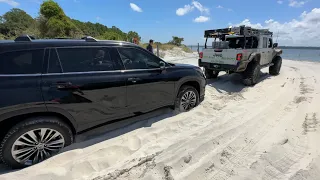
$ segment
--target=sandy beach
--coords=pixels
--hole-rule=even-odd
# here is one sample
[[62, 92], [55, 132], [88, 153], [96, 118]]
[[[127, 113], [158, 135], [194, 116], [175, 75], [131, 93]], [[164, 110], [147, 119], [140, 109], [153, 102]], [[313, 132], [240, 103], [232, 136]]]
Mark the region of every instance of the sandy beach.
[[[156, 180], [160, 179], [171, 180], [210, 180], [232, 180], [287, 179], [291, 180], [316, 179], [320, 178], [320, 145], [319, 141], [320, 133], [319, 129], [320, 117], [320, 63], [284, 60], [280, 76], [269, 76], [267, 68], [263, 69], [260, 82], [253, 87], [246, 87], [242, 85], [239, 74], [228, 75], [221, 73], [218, 79], [208, 81], [205, 99], [198, 107], [189, 112], [178, 114], [167, 109], [157, 111], [157, 115], [150, 114], [150, 117], [139, 117], [137, 121], [113, 131], [105, 133], [85, 141], [81, 140], [77, 143], [65, 149], [64, 152], [44, 162], [25, 169], [0, 175], [0, 180], [13, 180], [17, 179], [32, 180], [69, 180], [73, 179], [84, 180], [109, 180], [113, 179], [122, 180], [135, 179]], [[196, 53], [174, 56], [167, 55], [165, 59], [174, 63], [180, 63], [197, 64]], [[105, 128], [99, 128], [103, 132]]]

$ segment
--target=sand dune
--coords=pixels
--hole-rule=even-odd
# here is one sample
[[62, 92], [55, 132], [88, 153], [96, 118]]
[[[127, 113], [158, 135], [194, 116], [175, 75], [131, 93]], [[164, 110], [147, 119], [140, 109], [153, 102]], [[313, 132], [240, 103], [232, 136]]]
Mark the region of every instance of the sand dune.
[[[239, 80], [240, 76], [236, 74], [230, 75], [221, 74], [218, 79], [208, 81], [205, 100], [195, 109], [187, 113], [177, 114], [167, 109], [159, 110], [133, 120], [125, 126], [113, 131], [102, 134], [106, 128], [101, 128], [96, 132], [101, 132], [100, 136], [91, 139], [86, 141], [80, 138], [80, 142], [69, 147], [62, 153], [40, 164], [22, 170], [1, 175], [0, 180], [7, 179], [44, 180], [55, 179], [64, 180], [77, 179], [81, 180], [138, 179], [193, 180], [197, 179], [201, 180], [210, 179], [222, 180], [229, 179], [233, 180], [284, 179], [296, 180], [305, 179], [318, 179], [320, 175], [320, 146], [319, 141], [320, 93], [320, 63], [302, 62], [284, 60], [281, 75], [273, 77], [269, 75], [266, 68], [262, 70], [261, 82], [253, 87], [244, 87]], [[191, 58], [175, 61], [176, 57], [165, 57], [169, 60], [181, 63], [197, 64], [197, 58]]]

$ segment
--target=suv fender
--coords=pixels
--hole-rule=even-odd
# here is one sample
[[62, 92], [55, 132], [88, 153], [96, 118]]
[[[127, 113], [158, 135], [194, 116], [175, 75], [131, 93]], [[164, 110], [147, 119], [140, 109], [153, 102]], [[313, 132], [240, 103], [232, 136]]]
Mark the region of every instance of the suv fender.
[[[190, 82], [197, 82], [198, 86], [201, 87], [201, 84], [199, 83], [200, 81], [199, 79], [191, 76], [186, 76], [188, 77], [184, 77], [179, 80], [181, 81], [178, 81], [175, 87], [175, 96], [176, 98], [182, 85], [187, 83]], [[196, 87], [195, 88], [198, 90]], [[198, 93], [200, 93], [199, 91]]]
[[252, 53], [251, 53], [248, 59], [244, 60], [242, 60], [239, 66], [237, 71], [240, 72], [244, 71], [246, 70], [249, 63], [253, 61], [257, 61], [260, 65], [261, 54], [256, 52]]
[[29, 108], [11, 111], [6, 113], [2, 114], [0, 118], [0, 123], [1, 123], [8, 119], [20, 116], [26, 115], [26, 116], [34, 114], [36, 116], [40, 114], [42, 114], [42, 116], [47, 114], [50, 115], [50, 113], [54, 113], [65, 117], [70, 122], [64, 122], [73, 127], [69, 127], [75, 131], [74, 133], [78, 132], [77, 131], [77, 124], [73, 117], [69, 113], [62, 109], [58, 108], [52, 108], [48, 109], [45, 107], [32, 107], [34, 108]]

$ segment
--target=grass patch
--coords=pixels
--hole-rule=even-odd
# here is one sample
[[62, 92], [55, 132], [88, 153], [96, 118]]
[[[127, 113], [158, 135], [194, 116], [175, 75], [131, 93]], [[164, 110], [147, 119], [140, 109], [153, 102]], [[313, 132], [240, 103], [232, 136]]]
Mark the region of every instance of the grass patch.
[[[176, 47], [181, 48], [184, 52], [191, 53], [193, 52], [190, 48], [184, 45], [178, 46], [171, 44], [167, 44], [167, 43], [165, 44], [158, 44], [159, 49], [163, 51], [171, 50]], [[146, 48], [148, 45], [148, 43], [143, 43], [145, 44], [139, 44], [139, 46], [140, 46], [145, 49], [146, 49]], [[153, 47], [156, 51], [157, 46], [155, 43], [153, 46]]]

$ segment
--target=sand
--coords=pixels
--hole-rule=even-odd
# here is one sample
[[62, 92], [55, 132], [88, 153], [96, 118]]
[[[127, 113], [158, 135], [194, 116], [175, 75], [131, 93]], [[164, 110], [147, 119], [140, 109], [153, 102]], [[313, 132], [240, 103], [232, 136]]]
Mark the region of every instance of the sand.
[[[269, 76], [267, 68], [262, 70], [261, 82], [253, 87], [246, 87], [241, 84], [239, 75], [235, 74], [231, 75], [222, 74], [215, 80], [208, 81], [205, 99], [198, 107], [189, 112], [178, 114], [170, 110], [161, 115], [136, 122], [125, 127], [73, 145], [69, 147], [62, 153], [46, 161], [36, 165], [19, 171], [2, 174], [0, 180], [8, 179], [41, 180], [57, 179], [62, 180], [78, 179], [83, 180], [103, 180], [115, 179], [119, 180], [136, 179], [154, 180], [158, 179], [173, 180], [204, 180], [208, 179], [223, 180], [228, 179], [232, 180], [287, 179], [291, 180], [312, 179], [320, 179], [320, 145], [319, 141], [320, 133], [319, 127], [320, 109], [320, 63], [284, 60], [280, 76]], [[196, 54], [183, 57], [165, 56], [167, 60], [182, 63], [197, 64]], [[183, 60], [176, 59], [188, 58]]]

